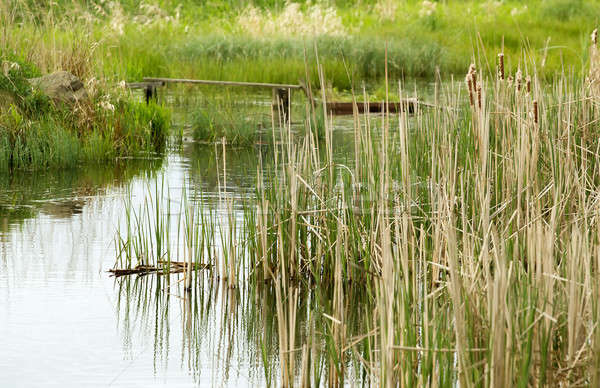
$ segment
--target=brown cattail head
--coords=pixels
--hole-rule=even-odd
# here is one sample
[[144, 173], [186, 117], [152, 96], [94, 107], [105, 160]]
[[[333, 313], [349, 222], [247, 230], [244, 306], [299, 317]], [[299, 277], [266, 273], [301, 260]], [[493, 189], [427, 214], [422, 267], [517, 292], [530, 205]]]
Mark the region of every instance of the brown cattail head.
[[468, 73], [470, 76], [471, 74], [472, 83], [474, 90], [476, 89], [477, 85], [477, 73], [475, 64], [472, 63], [469, 68]]
[[466, 76], [465, 80], [467, 87], [469, 95], [470, 105], [472, 108], [474, 105], [473, 90], [472, 77], [472, 76], [469, 72]]
[[592, 44], [595, 46], [597, 45], [598, 41], [598, 29], [594, 29], [591, 35]]
[[531, 91], [531, 79], [528, 75], [526, 78], [526, 87], [527, 93], [530, 93]]
[[498, 68], [498, 75], [501, 80], [504, 80], [505, 78], [504, 63], [504, 55], [503, 53], [499, 53], [498, 56], [498, 63], [499, 61]]
[[533, 103], [533, 109], [534, 123], [537, 125], [539, 122], [538, 108], [538, 104], [537, 100], [534, 100]]
[[482, 105], [482, 98], [481, 91], [481, 87], [479, 84], [477, 87], [477, 94], [478, 108], [481, 109]]
[[515, 75], [515, 80], [517, 91], [519, 91], [521, 90], [522, 80], [522, 73], [520, 69], [518, 69], [516, 74]]

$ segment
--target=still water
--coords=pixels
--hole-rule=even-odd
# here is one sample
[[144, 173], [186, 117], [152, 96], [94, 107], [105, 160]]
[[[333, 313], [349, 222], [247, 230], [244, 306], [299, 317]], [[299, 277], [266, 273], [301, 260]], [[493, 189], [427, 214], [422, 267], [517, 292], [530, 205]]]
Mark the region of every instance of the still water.
[[[207, 275], [201, 278], [192, 298], [185, 298], [176, 275], [171, 275], [171, 283], [157, 276], [112, 278], [107, 272], [116, 262], [115, 236], [124, 219], [124, 205], [129, 199], [134, 207], [139, 207], [158, 185], [168, 187], [168, 196], [177, 202], [184, 187], [208, 210], [220, 208], [219, 185], [225, 178], [229, 196], [239, 201], [253, 195], [259, 159], [268, 171], [272, 146], [265, 145], [227, 151], [226, 174], [221, 167], [219, 147], [195, 144], [187, 138], [180, 148], [171, 150], [165, 159], [124, 160], [110, 166], [88, 166], [69, 171], [20, 172], [0, 177], [0, 387], [163, 386], [264, 386], [278, 377], [277, 328], [272, 289], [251, 293], [246, 287], [230, 290]], [[335, 122], [335, 158], [341, 164], [352, 164], [352, 118], [337, 118]], [[310, 314], [311, 295], [300, 294], [301, 307], [298, 314], [299, 328]], [[175, 120], [184, 123], [190, 118], [180, 112]], [[356, 332], [361, 332], [360, 324], [356, 324]]]
[[[195, 332], [193, 348], [186, 344], [182, 321], [186, 308], [175, 287], [172, 293], [145, 292], [140, 301], [132, 283], [156, 289], [155, 279], [114, 279], [106, 272], [115, 262], [115, 233], [123, 217], [125, 199], [130, 197], [134, 204], [141, 202], [153, 184], [167, 182], [173, 198], [179, 198], [178, 190], [191, 175], [207, 177], [210, 171], [194, 171], [194, 152], [172, 153], [165, 162], [127, 163], [128, 168], [107, 170], [100, 167], [90, 167], [80, 171], [12, 176], [12, 182], [3, 187], [0, 240], [0, 374], [0, 386], [148, 386], [161, 385], [176, 386], [253, 385], [256, 379], [252, 374], [254, 359], [250, 345], [233, 333], [243, 325], [235, 316], [240, 308], [236, 294], [215, 285], [209, 308], [202, 308], [202, 329]], [[255, 167], [242, 172], [241, 165], [231, 162], [228, 177], [231, 187], [247, 188], [252, 182], [248, 175], [256, 172]], [[208, 181], [201, 190], [209, 196], [215, 183]]]
[[[243, 289], [232, 291], [208, 280], [194, 299], [193, 315], [189, 300], [183, 300], [180, 287], [165, 288], [156, 284], [157, 277], [114, 279], [107, 272], [115, 263], [115, 235], [119, 224], [123, 222], [125, 200], [130, 198], [135, 208], [159, 184], [168, 185], [171, 198], [180, 198], [183, 185], [198, 189], [207, 205], [218, 206], [218, 178], [215, 151], [212, 147], [185, 144], [182, 150], [171, 152], [165, 161], [125, 161], [114, 167], [90, 166], [73, 171], [21, 173], [3, 177], [0, 198], [0, 363], [0, 387], [159, 386], [249, 386], [264, 385], [266, 380], [258, 343], [254, 342], [255, 300], [250, 300]], [[260, 150], [229, 152], [227, 158], [227, 187], [237, 198], [252, 195]], [[275, 327], [273, 311], [264, 317]], [[271, 368], [276, 368], [277, 362], [274, 355]], [[276, 355], [275, 342], [268, 338]]]

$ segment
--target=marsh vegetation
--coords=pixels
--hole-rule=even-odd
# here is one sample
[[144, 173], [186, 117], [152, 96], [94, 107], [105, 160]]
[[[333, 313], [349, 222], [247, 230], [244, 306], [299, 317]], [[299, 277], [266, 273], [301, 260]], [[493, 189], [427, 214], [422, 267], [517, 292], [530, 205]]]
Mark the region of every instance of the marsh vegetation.
[[[599, 169], [596, 162], [600, 152], [600, 48], [592, 14], [598, 6], [573, 0], [512, 2], [354, 2], [221, 4], [110, 2], [61, 2], [51, 5], [12, 0], [0, 10], [4, 28], [13, 39], [0, 40], [4, 71], [0, 78], [0, 94], [10, 96], [0, 106], [0, 168], [10, 177], [40, 168], [86, 166], [90, 163], [132, 163], [121, 173], [102, 173], [92, 186], [116, 193], [118, 214], [106, 221], [112, 230], [94, 242], [103, 247], [100, 278], [111, 283], [112, 305], [126, 356], [130, 358], [113, 383], [135, 362], [131, 344], [142, 343], [138, 355], [149, 354], [156, 376], [175, 358], [195, 384], [243, 384], [271, 386], [596, 386], [600, 384], [600, 281]], [[145, 105], [141, 96], [116, 86], [121, 81], [138, 81], [150, 75], [262, 82], [306, 83], [308, 91], [290, 100], [291, 121], [282, 120], [269, 95], [214, 87], [195, 89], [184, 86], [160, 90], [158, 100]], [[61, 67], [82, 78], [92, 93], [85, 105], [59, 105], [28, 83], [30, 79]], [[427, 102], [410, 111], [359, 114], [358, 106], [377, 101], [385, 107], [411, 96]], [[27, 209], [0, 205], [24, 230], [41, 210], [28, 204]], [[353, 102], [354, 114], [343, 118], [330, 115], [325, 106], [333, 99]], [[66, 191], [84, 190], [86, 178], [74, 178]], [[148, 170], [138, 170], [130, 159], [152, 163]], [[172, 341], [175, 332], [181, 343], [174, 353]], [[21, 236], [11, 228], [4, 228], [7, 237]]]

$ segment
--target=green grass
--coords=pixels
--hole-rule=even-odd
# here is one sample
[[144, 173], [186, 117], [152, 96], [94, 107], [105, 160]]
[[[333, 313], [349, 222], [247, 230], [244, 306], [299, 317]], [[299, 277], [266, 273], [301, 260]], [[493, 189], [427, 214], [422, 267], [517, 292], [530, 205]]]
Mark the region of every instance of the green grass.
[[25, 169], [37, 169], [49, 167], [72, 167], [87, 162], [101, 162], [127, 156], [140, 156], [163, 151], [169, 134], [170, 122], [170, 112], [160, 105], [138, 103], [125, 96], [105, 94], [99, 92], [83, 103], [73, 106], [53, 102], [40, 91], [31, 87], [26, 79], [39, 75], [39, 71], [28, 62], [10, 56], [1, 56], [3, 62], [13, 67], [5, 74], [0, 75], [0, 91], [5, 97], [0, 106], [0, 170]]
[[224, 138], [229, 145], [252, 145], [264, 138], [269, 138], [270, 134], [268, 130], [271, 126], [271, 112], [270, 107], [252, 105], [246, 101], [237, 102], [238, 98], [242, 99], [246, 96], [235, 96], [227, 95], [217, 99], [205, 99], [196, 110], [193, 119], [193, 135], [196, 140], [210, 143], [219, 142]]
[[[267, 31], [250, 31], [238, 22], [246, 3], [232, 2], [219, 5], [184, 2], [178, 7], [171, 1], [158, 1], [152, 12], [136, 1], [121, 2], [121, 8], [111, 8], [105, 4], [98, 9], [75, 2], [60, 1], [56, 12], [47, 13], [47, 5], [14, 0], [17, 6], [0, 10], [5, 26], [5, 37], [0, 44], [7, 52], [19, 53], [34, 61], [44, 71], [58, 67], [71, 68], [73, 72], [115, 80], [137, 81], [146, 76], [183, 77], [248, 81], [296, 83], [300, 78], [306, 78], [305, 61], [309, 64], [309, 79], [317, 85], [315, 45], [332, 88], [348, 91], [352, 84], [358, 89], [363, 81], [374, 86], [383, 82], [386, 45], [388, 57], [388, 73], [391, 79], [422, 77], [431, 79], [438, 70], [444, 75], [459, 75], [476, 59], [482, 63], [481, 71], [494, 73], [496, 54], [504, 50], [507, 59], [506, 67], [508, 74], [535, 65], [539, 75], [548, 78], [563, 71], [583, 75], [588, 59], [589, 34], [599, 23], [600, 5], [578, 0], [542, 0], [494, 2], [440, 2], [429, 15], [424, 14], [422, 2], [409, 1], [400, 3], [390, 12], [383, 12], [376, 2], [362, 2], [358, 5], [348, 1], [331, 3], [342, 30], [333, 35], [305, 36], [294, 30], [278, 34]], [[279, 23], [277, 17], [288, 9], [282, 2], [258, 2], [258, 18], [264, 23]], [[309, 18], [309, 5], [301, 5], [298, 18]]]

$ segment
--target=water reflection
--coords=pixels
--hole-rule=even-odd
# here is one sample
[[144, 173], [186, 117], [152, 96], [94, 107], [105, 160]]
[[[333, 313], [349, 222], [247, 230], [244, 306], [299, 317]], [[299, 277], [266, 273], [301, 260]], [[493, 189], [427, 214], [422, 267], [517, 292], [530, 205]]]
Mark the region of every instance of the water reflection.
[[68, 169], [36, 171], [13, 171], [9, 173], [0, 173], [0, 235], [4, 234], [10, 230], [11, 226], [22, 223], [26, 219], [30, 219], [41, 213], [57, 219], [65, 219], [77, 214], [81, 214], [84, 206], [93, 198], [105, 196], [108, 189], [125, 184], [135, 177], [139, 176], [150, 178], [163, 164], [163, 158], [132, 160], [113, 164], [90, 165], [75, 169]]
[[[3, 333], [5, 357], [0, 357], [0, 385], [15, 386], [22, 380], [23, 365], [37, 365], [28, 382], [37, 386], [136, 385], [278, 386], [286, 379], [312, 386], [324, 385], [332, 381], [369, 385], [362, 375], [370, 358], [369, 339], [360, 337], [375, 330], [373, 298], [358, 284], [345, 284], [340, 306], [333, 304], [334, 284], [249, 284], [241, 280], [239, 288], [231, 289], [208, 273], [202, 273], [191, 293], [183, 292], [182, 275], [109, 278], [106, 272], [115, 262], [114, 233], [123, 215], [123, 197], [129, 192], [137, 207], [155, 186], [166, 180], [173, 198], [180, 199], [178, 190], [187, 185], [191, 198], [216, 216], [222, 215], [229, 199], [239, 211], [244, 199], [254, 194], [258, 167], [267, 176], [275, 167], [275, 156], [281, 144], [276, 142], [242, 149], [228, 147], [224, 153], [221, 146], [185, 143], [180, 153], [172, 153], [167, 160], [130, 160], [112, 165], [101, 165], [49, 172], [22, 172], [0, 177], [0, 326]], [[353, 166], [352, 118], [341, 118], [334, 123], [334, 160], [340, 165]], [[232, 218], [217, 221], [226, 231]], [[344, 317], [343, 326], [335, 322], [340, 316]]]
[[[125, 354], [129, 354], [142, 343], [150, 342], [153, 352], [154, 373], [160, 373], [168, 362], [178, 361], [198, 385], [208, 381], [227, 386], [243, 382], [243, 386], [281, 386], [285, 378], [297, 385], [317, 386], [330, 382], [340, 383], [346, 378], [354, 385], [367, 385], [362, 361], [369, 358], [366, 342], [354, 339], [371, 330], [373, 308], [361, 287], [347, 286], [343, 311], [336, 313], [332, 302], [333, 285], [322, 284], [317, 287], [301, 284], [290, 285], [277, 291], [278, 284], [269, 283], [243, 286], [233, 289], [227, 287], [225, 282], [215, 281], [209, 273], [202, 273], [191, 292], [184, 292], [180, 276], [132, 276], [115, 279], [116, 311]], [[342, 348], [336, 348], [334, 334], [336, 324], [330, 317], [344, 316], [343, 334], [349, 341], [344, 343]], [[173, 342], [178, 337], [181, 344]], [[346, 346], [353, 341], [354, 346]]]

